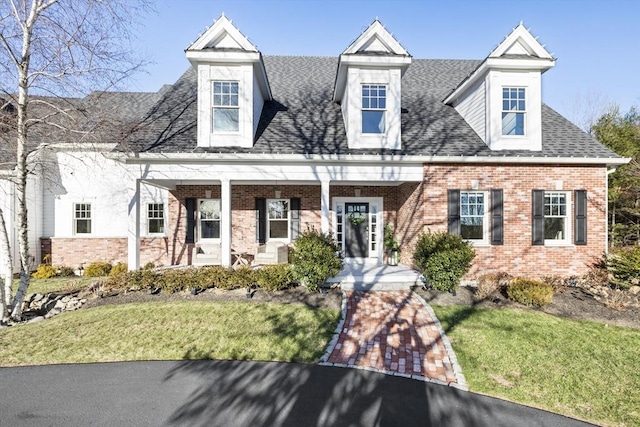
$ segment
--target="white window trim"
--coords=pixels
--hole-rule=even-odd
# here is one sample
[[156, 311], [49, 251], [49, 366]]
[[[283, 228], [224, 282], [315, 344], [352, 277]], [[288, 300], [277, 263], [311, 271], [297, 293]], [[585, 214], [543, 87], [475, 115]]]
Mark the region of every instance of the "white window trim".
[[217, 198], [202, 198], [197, 200], [197, 225], [196, 223], [197, 241], [202, 242], [219, 243], [221, 239], [220, 237], [216, 238], [201, 238], [201, 222], [200, 209], [200, 205], [202, 201], [213, 201], [217, 200], [220, 201], [220, 208], [221, 212], [220, 223], [220, 230], [221, 230], [220, 234], [222, 234], [222, 225], [223, 221], [222, 214], [222, 203], [221, 199]]
[[484, 198], [484, 211], [482, 220], [483, 232], [483, 239], [464, 239], [471, 243], [475, 246], [490, 246], [489, 241], [489, 215], [488, 206], [490, 206], [489, 193], [488, 191], [467, 189], [468, 190], [460, 190], [460, 213], [459, 211], [460, 219], [460, 227], [462, 227], [462, 193], [479, 193], [483, 194]]
[[[342, 215], [345, 215], [345, 203], [355, 203], [364, 202], [369, 203], [370, 221], [372, 206], [375, 205], [377, 209], [376, 220], [378, 230], [376, 238], [376, 250], [371, 250], [371, 237], [372, 231], [370, 226], [369, 233], [370, 240], [369, 245], [368, 259], [370, 258], [382, 260], [384, 252], [383, 243], [385, 222], [384, 224], [384, 199], [381, 197], [332, 197], [332, 204], [331, 218], [332, 228], [332, 234], [337, 240], [338, 210], [339, 205], [342, 209]], [[343, 229], [340, 244], [344, 252], [346, 233], [344, 228], [348, 219], [343, 218]]]
[[[524, 139], [528, 138], [528, 122], [527, 124], [528, 117], [529, 105], [528, 101], [529, 93], [528, 87], [523, 85], [503, 85], [500, 90], [500, 101], [501, 105], [500, 114], [500, 137], [506, 139]], [[502, 133], [503, 123], [502, 114], [506, 112], [514, 112], [523, 114], [523, 135], [511, 135]], [[524, 111], [514, 110], [509, 110], [505, 111], [503, 107], [504, 98], [503, 93], [503, 89], [524, 89], [525, 93], [524, 97], [525, 107]]]
[[[266, 241], [269, 242], [270, 241], [287, 243], [287, 244], [291, 242], [291, 200], [286, 198], [273, 198], [266, 200]], [[270, 235], [271, 220], [269, 217], [269, 203], [277, 201], [283, 201], [287, 202], [288, 206], [287, 217], [287, 238], [271, 238]], [[278, 221], [284, 221], [282, 220], [275, 220]]]
[[[219, 79], [211, 79], [210, 84], [211, 110], [210, 115], [210, 125], [211, 133], [217, 135], [238, 135], [241, 133], [242, 123], [242, 85], [239, 80]], [[223, 83], [238, 83], [238, 106], [231, 106], [215, 105], [214, 98], [214, 84], [218, 82]], [[215, 114], [214, 112], [216, 108], [235, 109], [238, 111], [238, 131], [222, 131], [214, 129]]]
[[[93, 208], [92, 203], [88, 202], [74, 202], [73, 205], [72, 217], [73, 219], [73, 235], [82, 236], [92, 236], [94, 233], [94, 225]], [[88, 233], [79, 233], [77, 230], [77, 220], [84, 220], [88, 218], [76, 218], [76, 205], [89, 205], [89, 210], [90, 232]]]
[[[167, 234], [167, 207], [165, 203], [147, 202], [146, 205], [146, 235], [151, 237], [166, 236]], [[161, 205], [163, 210], [163, 218], [162, 216], [163, 223], [163, 227], [164, 231], [160, 233], [150, 232], [150, 220], [156, 220], [159, 218], [153, 218], [149, 217], [149, 209], [150, 205]]]
[[[368, 137], [379, 137], [387, 135], [389, 128], [388, 108], [389, 86], [387, 83], [366, 83], [362, 82], [360, 86], [360, 132], [361, 136]], [[362, 101], [363, 93], [364, 86], [384, 86], [385, 90], [385, 108], [366, 108], [362, 105]], [[384, 132], [364, 132], [362, 124], [363, 119], [362, 116], [365, 111], [382, 111], [384, 119]]]
[[[544, 246], [573, 246], [572, 239], [572, 228], [573, 224], [572, 217], [573, 214], [572, 207], [571, 191], [557, 190], [544, 190], [543, 204], [547, 194], [557, 193], [555, 194], [564, 194], [566, 202], [565, 221], [565, 233], [563, 239], [544, 239]], [[546, 222], [547, 215], [545, 215], [544, 217]]]

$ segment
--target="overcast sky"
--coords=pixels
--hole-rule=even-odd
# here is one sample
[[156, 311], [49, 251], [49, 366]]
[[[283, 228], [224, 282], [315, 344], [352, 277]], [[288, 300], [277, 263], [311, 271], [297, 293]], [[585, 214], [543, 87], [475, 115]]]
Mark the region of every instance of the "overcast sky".
[[603, 0], [509, 1], [477, 0], [473, 1], [413, 0], [382, 1], [330, 0], [156, 0], [156, 12], [147, 17], [138, 39], [140, 52], [154, 64], [130, 86], [129, 90], [156, 91], [164, 84], [173, 83], [189, 66], [183, 51], [224, 12], [264, 55], [311, 55], [336, 57], [377, 17], [414, 58], [449, 59], [483, 59], [521, 20], [557, 60], [556, 65], [543, 76], [543, 101], [574, 121], [578, 121], [594, 107], [601, 108], [610, 103], [618, 104], [623, 112], [633, 106], [640, 106], [640, 0]]

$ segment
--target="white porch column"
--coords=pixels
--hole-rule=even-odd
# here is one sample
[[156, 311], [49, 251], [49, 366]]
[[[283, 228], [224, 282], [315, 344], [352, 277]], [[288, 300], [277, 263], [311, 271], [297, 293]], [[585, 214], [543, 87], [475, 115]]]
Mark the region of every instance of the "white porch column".
[[321, 183], [321, 231], [324, 233], [329, 233], [330, 229], [330, 180], [322, 180]]
[[129, 201], [128, 212], [128, 259], [127, 261], [129, 270], [138, 270], [140, 267], [140, 180], [136, 179], [135, 182], [135, 186]]
[[223, 178], [221, 181], [221, 234], [221, 255], [222, 265], [226, 267], [231, 266], [231, 232], [232, 228], [231, 219], [231, 181], [227, 178]]

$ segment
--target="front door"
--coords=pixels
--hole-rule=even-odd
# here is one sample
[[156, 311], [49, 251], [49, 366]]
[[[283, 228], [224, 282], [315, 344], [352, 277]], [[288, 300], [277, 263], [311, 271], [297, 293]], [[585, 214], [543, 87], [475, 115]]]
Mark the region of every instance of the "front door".
[[369, 253], [369, 203], [345, 203], [345, 216], [344, 220], [345, 228], [345, 249], [346, 257], [353, 258], [361, 258], [368, 257]]

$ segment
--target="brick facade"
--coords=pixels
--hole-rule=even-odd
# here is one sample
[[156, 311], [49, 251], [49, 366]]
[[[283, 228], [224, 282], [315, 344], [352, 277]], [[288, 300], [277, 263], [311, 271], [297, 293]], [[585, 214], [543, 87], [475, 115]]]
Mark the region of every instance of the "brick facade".
[[[605, 166], [527, 165], [472, 165], [440, 164], [442, 165], [424, 165], [424, 228], [439, 231], [447, 231], [447, 189], [471, 190], [472, 181], [477, 181], [477, 190], [504, 189], [504, 244], [495, 246], [476, 246], [476, 257], [468, 277], [472, 278], [488, 272], [505, 271], [513, 275], [536, 277], [551, 275], [567, 276], [585, 274], [588, 269], [588, 265], [606, 249], [607, 224], [606, 217], [606, 170]], [[532, 246], [532, 193], [533, 189], [566, 191], [587, 190], [587, 245], [579, 246], [571, 244], [559, 247], [541, 246]], [[572, 193], [569, 214], [573, 215], [573, 197]], [[570, 223], [573, 227], [573, 218]]]
[[[360, 189], [360, 197], [382, 197], [384, 201], [384, 224], [393, 223], [401, 248], [401, 263], [412, 265], [413, 248], [421, 232], [426, 230], [447, 231], [447, 189], [469, 190], [477, 185], [478, 190], [502, 189], [504, 193], [504, 245], [475, 245], [476, 257], [467, 279], [487, 272], [506, 271], [511, 274], [528, 276], [559, 275], [565, 276], [584, 274], [589, 264], [606, 249], [606, 168], [602, 166], [571, 166], [430, 164], [424, 166], [424, 183], [404, 183], [398, 186], [369, 186], [331, 185], [329, 197], [355, 197], [354, 188]], [[559, 247], [535, 246], [531, 244], [532, 210], [532, 193], [534, 189], [567, 191], [586, 190], [588, 197], [587, 216], [588, 230], [587, 245], [579, 246], [571, 244]], [[206, 192], [210, 191], [210, 198], [220, 198], [220, 185], [181, 185], [169, 192], [167, 216], [168, 224], [166, 237], [141, 238], [141, 266], [150, 261], [157, 265], [169, 265], [190, 264], [193, 244], [186, 244], [186, 218], [185, 199], [190, 198], [206, 198]], [[75, 267], [93, 261], [100, 260], [112, 262], [127, 262], [127, 238], [61, 238], [41, 239], [42, 255], [51, 254], [52, 263]], [[275, 198], [275, 187], [270, 185], [231, 185], [232, 224], [232, 249], [250, 254], [249, 259], [257, 247], [256, 237], [255, 198]], [[281, 198], [287, 199], [297, 197], [301, 199], [301, 229], [321, 227], [321, 189], [319, 185], [278, 185]], [[573, 198], [572, 194], [570, 216], [573, 212]]]

